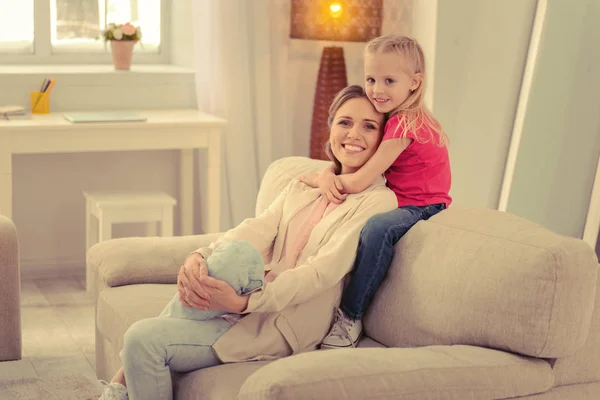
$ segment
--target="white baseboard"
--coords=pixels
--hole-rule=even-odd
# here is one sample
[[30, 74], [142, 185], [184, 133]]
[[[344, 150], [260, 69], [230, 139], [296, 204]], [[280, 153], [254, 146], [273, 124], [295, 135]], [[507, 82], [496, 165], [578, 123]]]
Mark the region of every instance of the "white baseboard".
[[43, 279], [54, 278], [62, 276], [75, 277], [85, 277], [86, 269], [86, 264], [84, 259], [76, 259], [72, 257], [57, 257], [59, 258], [39, 259], [20, 259], [20, 269], [21, 279]]

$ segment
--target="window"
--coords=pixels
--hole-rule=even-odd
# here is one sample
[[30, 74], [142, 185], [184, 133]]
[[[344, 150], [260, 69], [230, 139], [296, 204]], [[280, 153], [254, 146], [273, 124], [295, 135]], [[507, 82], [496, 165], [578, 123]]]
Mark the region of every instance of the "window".
[[164, 3], [159, 0], [0, 0], [0, 9], [12, 11], [8, 13], [0, 13], [0, 56], [8, 54], [32, 55], [47, 58], [52, 57], [59, 60], [61, 55], [72, 58], [76, 56], [87, 57], [87, 62], [100, 62], [109, 61], [110, 47], [105, 45], [102, 36], [102, 32], [108, 24], [129, 22], [141, 28], [142, 34], [141, 46], [136, 46], [134, 52], [154, 56], [160, 54], [162, 37], [161, 32], [164, 32]]
[[94, 51], [104, 51], [105, 47], [102, 40], [99, 40], [102, 31], [109, 23], [122, 23], [129, 22], [141, 28], [143, 49], [140, 45], [140, 50], [151, 51], [158, 51], [160, 44], [160, 0], [51, 0], [51, 46], [56, 51], [66, 51], [70, 49]]
[[26, 52], [31, 53], [33, 50], [34, 28], [34, 23], [33, 0], [21, 0], [17, 1], [11, 0], [0, 0], [0, 10], [11, 10], [11, 12], [0, 12], [0, 49], [5, 52]]

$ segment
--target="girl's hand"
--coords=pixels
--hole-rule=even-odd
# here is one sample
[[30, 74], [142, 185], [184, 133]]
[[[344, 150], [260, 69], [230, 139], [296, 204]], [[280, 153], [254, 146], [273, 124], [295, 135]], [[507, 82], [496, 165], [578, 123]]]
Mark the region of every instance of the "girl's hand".
[[343, 186], [339, 176], [335, 175], [330, 169], [325, 169], [319, 173], [317, 178], [318, 186], [322, 193], [327, 197], [328, 201], [336, 204], [340, 204], [344, 201], [346, 196], [341, 193]]
[[202, 277], [208, 275], [208, 270], [204, 259], [199, 253], [192, 253], [185, 261], [184, 265], [180, 269], [177, 281], [177, 285], [180, 299], [185, 306], [190, 307], [199, 307], [209, 304], [210, 296], [202, 285], [201, 281]]
[[309, 173], [301, 175], [296, 179], [302, 182], [313, 188], [319, 188], [317, 178], [318, 178], [318, 174], [313, 172], [314, 173]]
[[241, 313], [248, 307], [248, 296], [240, 296], [228, 283], [208, 276], [203, 276], [201, 280], [203, 286], [209, 294], [210, 298], [210, 302], [204, 309], [216, 310], [234, 313]]

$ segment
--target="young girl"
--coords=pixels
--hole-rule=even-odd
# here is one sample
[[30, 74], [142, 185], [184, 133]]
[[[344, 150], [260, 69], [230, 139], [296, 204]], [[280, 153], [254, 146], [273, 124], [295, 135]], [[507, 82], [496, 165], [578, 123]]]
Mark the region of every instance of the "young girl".
[[368, 98], [378, 111], [388, 116], [383, 139], [375, 155], [355, 173], [335, 176], [329, 167], [314, 178], [301, 179], [312, 186], [319, 186], [330, 200], [338, 203], [344, 200], [344, 194], [360, 192], [378, 175], [385, 174], [387, 185], [397, 195], [398, 209], [371, 217], [361, 231], [360, 241], [351, 282], [345, 289], [340, 307], [336, 313], [336, 319], [329, 333], [322, 344], [321, 348], [342, 348], [355, 347], [362, 333], [362, 318], [385, 275], [392, 259], [394, 246], [409, 229], [420, 220], [426, 220], [449, 206], [451, 199], [449, 192], [451, 184], [451, 174], [447, 146], [447, 138], [440, 125], [424, 105], [424, 97], [426, 73], [424, 55], [421, 47], [413, 38], [391, 35], [376, 38], [367, 44], [365, 50], [365, 79]]

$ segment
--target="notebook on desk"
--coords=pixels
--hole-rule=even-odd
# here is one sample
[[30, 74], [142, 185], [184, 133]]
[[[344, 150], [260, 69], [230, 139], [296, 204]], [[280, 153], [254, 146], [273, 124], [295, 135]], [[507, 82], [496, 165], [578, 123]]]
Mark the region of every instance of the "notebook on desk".
[[74, 112], [64, 113], [63, 116], [72, 123], [86, 123], [109, 122], [142, 122], [148, 119], [134, 112], [126, 111], [104, 111], [102, 112]]

